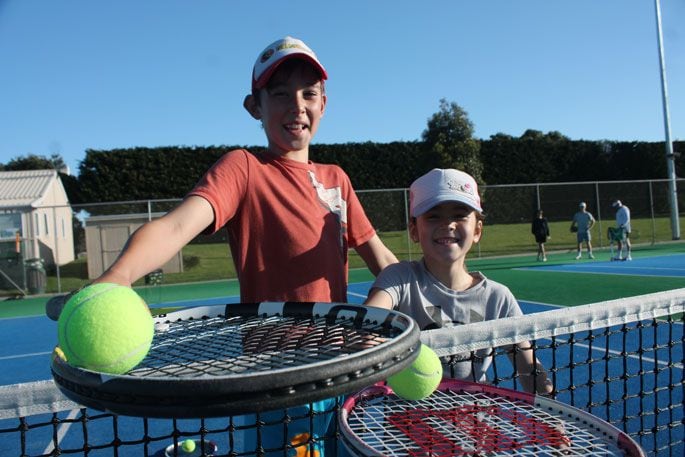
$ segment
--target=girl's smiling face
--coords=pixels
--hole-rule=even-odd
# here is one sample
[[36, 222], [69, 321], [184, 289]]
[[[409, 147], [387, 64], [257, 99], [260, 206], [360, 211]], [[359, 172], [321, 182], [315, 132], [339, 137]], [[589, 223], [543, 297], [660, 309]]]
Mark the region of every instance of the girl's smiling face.
[[463, 265], [466, 255], [474, 243], [479, 242], [482, 232], [483, 222], [477, 216], [476, 211], [466, 205], [456, 202], [447, 202], [435, 206], [418, 217], [410, 221], [409, 228], [412, 239], [420, 243], [426, 263], [430, 265], [449, 267], [456, 263]]

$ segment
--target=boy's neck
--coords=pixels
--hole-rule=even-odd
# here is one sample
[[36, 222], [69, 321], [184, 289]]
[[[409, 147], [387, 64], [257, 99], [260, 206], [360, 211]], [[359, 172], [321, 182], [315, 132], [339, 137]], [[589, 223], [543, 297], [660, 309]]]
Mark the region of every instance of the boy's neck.
[[274, 157], [284, 158], [287, 159], [302, 163], [309, 163], [309, 156], [308, 149], [299, 150], [295, 151], [282, 151], [269, 147], [266, 152], [270, 155]]

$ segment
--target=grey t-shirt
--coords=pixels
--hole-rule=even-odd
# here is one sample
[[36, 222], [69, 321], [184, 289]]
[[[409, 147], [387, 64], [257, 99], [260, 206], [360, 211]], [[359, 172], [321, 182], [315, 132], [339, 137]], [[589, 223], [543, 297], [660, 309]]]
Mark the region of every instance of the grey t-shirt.
[[[522, 315], [522, 312], [514, 296], [506, 286], [488, 279], [480, 272], [469, 273], [475, 278], [480, 280], [476, 285], [464, 291], [455, 291], [445, 286], [426, 269], [424, 261], [404, 261], [386, 267], [378, 276], [372, 287], [384, 290], [392, 297], [393, 308], [414, 318], [422, 330], [456, 326], [470, 323]], [[467, 355], [455, 355], [450, 362], [451, 371], [444, 374], [457, 378], [484, 382], [486, 378], [486, 373], [491, 361], [487, 356], [489, 349], [479, 351], [478, 356], [484, 358], [482, 363], [473, 364], [473, 372], [470, 362], [457, 362]]]
[[579, 233], [587, 232], [592, 224], [595, 220], [592, 214], [586, 211], [579, 211], [574, 215], [573, 220], [576, 224]]

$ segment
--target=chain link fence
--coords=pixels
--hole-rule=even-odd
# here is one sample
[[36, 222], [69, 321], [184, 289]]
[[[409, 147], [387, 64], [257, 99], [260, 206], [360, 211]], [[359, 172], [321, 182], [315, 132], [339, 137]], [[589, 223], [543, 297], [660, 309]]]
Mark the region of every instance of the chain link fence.
[[[528, 253], [535, 255], [536, 245], [529, 228], [537, 209], [542, 209], [550, 224], [551, 238], [547, 244], [548, 252], [575, 252], [575, 234], [570, 233], [571, 220], [581, 201], [586, 202], [588, 211], [598, 220], [592, 231], [594, 248], [601, 250], [609, 247], [607, 228], [614, 226], [615, 210], [610, 203], [619, 198], [631, 211], [633, 231], [631, 238], [635, 246], [673, 241], [669, 195], [669, 180], [558, 183], [481, 186], [481, 194], [486, 215], [484, 233], [480, 242], [469, 255], [482, 257]], [[179, 203], [182, 199], [166, 199], [72, 205], [75, 261], [65, 265], [45, 265], [47, 276], [46, 293], [60, 292], [74, 289], [88, 281], [88, 257], [102, 254], [88, 252], [86, 230], [95, 220], [103, 222], [115, 231], [129, 223], [134, 219], [141, 223], [161, 216]], [[385, 189], [381, 190], [357, 190], [358, 195], [369, 218], [388, 247], [401, 259], [415, 259], [421, 256], [419, 246], [410, 241], [407, 231], [409, 189]], [[174, 274], [174, 282], [196, 281], [200, 279], [220, 279], [234, 276], [233, 264], [227, 244], [227, 235], [223, 230], [213, 235], [200, 235], [183, 250], [181, 271]], [[29, 294], [29, 280], [35, 272], [27, 272], [28, 259], [20, 251], [30, 240], [22, 238], [19, 243], [14, 239], [0, 240], [0, 294]], [[100, 240], [99, 249], [112, 249], [109, 258], [113, 260], [123, 244], [121, 233], [116, 244], [111, 241], [115, 236]], [[194, 268], [213, 263], [222, 265], [222, 269], [192, 274]], [[677, 181], [680, 215], [685, 209], [683, 194], [684, 179]], [[350, 268], [364, 265], [354, 252], [350, 252]]]

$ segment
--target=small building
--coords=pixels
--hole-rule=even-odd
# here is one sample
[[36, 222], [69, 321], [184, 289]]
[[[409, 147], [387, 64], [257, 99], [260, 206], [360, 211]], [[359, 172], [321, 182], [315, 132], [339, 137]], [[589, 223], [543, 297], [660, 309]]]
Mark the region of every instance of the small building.
[[[128, 239], [137, 229], [150, 220], [161, 217], [164, 213], [144, 213], [140, 214], [125, 214], [90, 216], [85, 219], [86, 250], [88, 254], [88, 279], [94, 279], [100, 276], [117, 258], [123, 249]], [[178, 251], [162, 268], [163, 273], [178, 273], [183, 271], [183, 261], [182, 252]]]
[[41, 259], [46, 266], [63, 265], [73, 261], [75, 257], [72, 221], [72, 209], [63, 185], [56, 170], [6, 171], [0, 172], [0, 242], [3, 252], [12, 250], [25, 261], [29, 259]]

